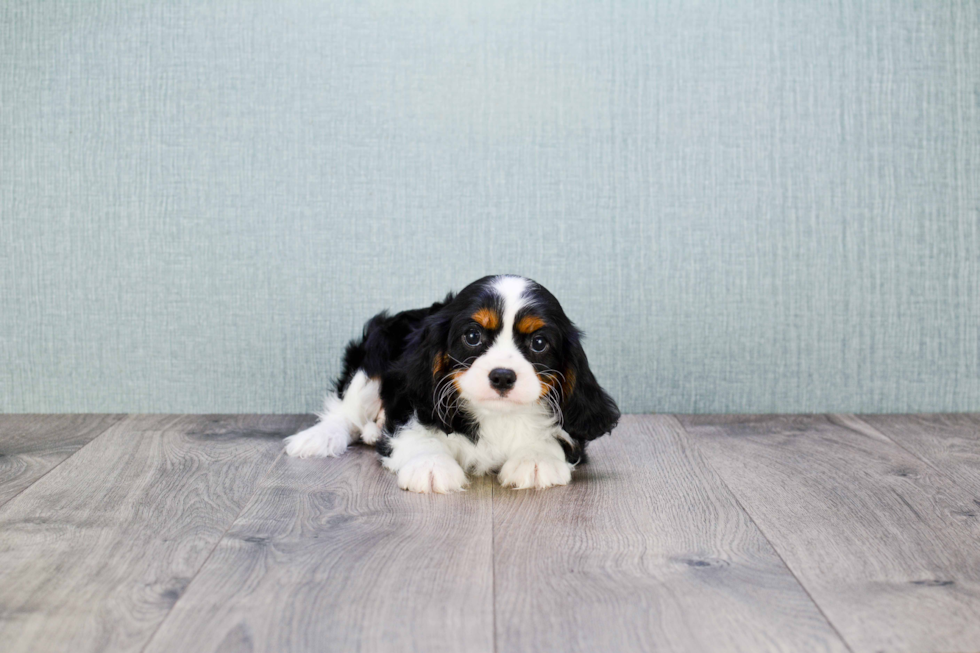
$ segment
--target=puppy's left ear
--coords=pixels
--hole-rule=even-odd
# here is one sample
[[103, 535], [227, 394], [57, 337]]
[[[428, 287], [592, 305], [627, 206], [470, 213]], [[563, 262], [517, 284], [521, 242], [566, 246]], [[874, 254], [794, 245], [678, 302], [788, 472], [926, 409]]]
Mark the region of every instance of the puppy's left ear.
[[620, 412], [615, 402], [598, 384], [589, 366], [587, 357], [581, 344], [582, 333], [573, 328], [566, 342], [566, 358], [565, 379], [562, 385], [563, 397], [562, 411], [564, 419], [563, 428], [575, 440], [590, 441], [612, 431], [620, 417]]

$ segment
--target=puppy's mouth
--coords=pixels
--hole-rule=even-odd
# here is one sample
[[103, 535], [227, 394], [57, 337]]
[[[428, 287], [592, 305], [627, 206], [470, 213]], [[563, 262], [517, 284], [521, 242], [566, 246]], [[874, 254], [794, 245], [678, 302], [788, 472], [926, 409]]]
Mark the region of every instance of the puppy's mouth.
[[500, 394], [495, 392], [493, 396], [488, 396], [477, 398], [474, 403], [487, 407], [504, 408], [523, 406], [529, 403], [512, 396], [510, 392]]

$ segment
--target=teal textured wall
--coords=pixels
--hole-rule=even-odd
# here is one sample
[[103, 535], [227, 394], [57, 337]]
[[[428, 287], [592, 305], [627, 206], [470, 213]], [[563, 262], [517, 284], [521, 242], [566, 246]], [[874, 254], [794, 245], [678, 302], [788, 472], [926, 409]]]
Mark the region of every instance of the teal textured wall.
[[622, 2], [615, 0], [473, 2], [134, 2], [95, 0], [88, 2], [3, 2], [0, 12], [0, 411], [304, 411], [315, 408], [337, 368], [342, 345], [374, 311], [419, 306], [488, 272], [530, 275], [551, 289], [589, 336], [587, 348], [598, 376], [628, 411], [980, 411], [980, 2], [959, 2]]

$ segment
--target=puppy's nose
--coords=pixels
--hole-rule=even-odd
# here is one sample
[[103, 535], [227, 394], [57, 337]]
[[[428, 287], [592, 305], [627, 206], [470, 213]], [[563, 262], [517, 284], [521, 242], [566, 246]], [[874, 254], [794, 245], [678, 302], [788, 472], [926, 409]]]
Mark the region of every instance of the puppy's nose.
[[511, 389], [515, 384], [517, 376], [513, 370], [504, 368], [495, 368], [488, 374], [489, 382], [493, 388], [502, 394]]

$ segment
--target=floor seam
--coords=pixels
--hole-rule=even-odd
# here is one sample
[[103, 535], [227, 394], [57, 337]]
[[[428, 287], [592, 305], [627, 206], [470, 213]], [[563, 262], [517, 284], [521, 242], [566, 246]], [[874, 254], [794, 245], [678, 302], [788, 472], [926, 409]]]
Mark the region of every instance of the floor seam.
[[[896, 447], [932, 469], [937, 473], [948, 480], [956, 487], [967, 493], [971, 492], [962, 486], [962, 484], [934, 463], [920, 454], [914, 451], [909, 449], [880, 429], [863, 419], [858, 415], [849, 413], [848, 416], [864, 425], [885, 439]], [[867, 436], [859, 431], [849, 426], [845, 423], [833, 422], [835, 424], [846, 428], [852, 432]], [[837, 415], [846, 415], [844, 414], [832, 414], [830, 417]]]
[[112, 428], [122, 423], [129, 416], [124, 414], [123, 417], [117, 421], [110, 424], [100, 431], [88, 441], [31, 482], [15, 494], [7, 499], [2, 503], [0, 503], [0, 509], [16, 499], [36, 484], [79, 452], [90, 445]]
[[495, 529], [495, 484], [491, 477], [490, 483], [491, 489], [491, 580], [492, 606], [492, 633], [493, 651], [496, 653], [498, 649], [496, 622], [497, 603], [496, 582], [496, 552]]
[[140, 653], [144, 653], [160, 631], [181, 601], [188, 593], [191, 587], [224, 539], [237, 522], [244, 511], [253, 502], [261, 484], [269, 475], [276, 464], [284, 456], [284, 447], [275, 457], [265, 472], [256, 480], [255, 489], [239, 510], [213, 546], [206, 557], [201, 563], [177, 599], [140, 649]]
[[690, 443], [696, 450], [700, 459], [718, 480], [750, 521], [760, 533], [786, 570], [790, 573], [824, 619], [828, 625], [838, 637], [847, 650], [854, 653], [854, 649], [842, 634], [811, 593], [802, 580], [795, 573], [760, 525], [756, 521], [724, 478], [710, 462], [700, 449], [695, 437], [691, 434], [676, 415], [671, 415], [680, 427]]

